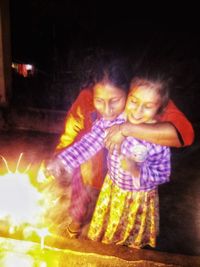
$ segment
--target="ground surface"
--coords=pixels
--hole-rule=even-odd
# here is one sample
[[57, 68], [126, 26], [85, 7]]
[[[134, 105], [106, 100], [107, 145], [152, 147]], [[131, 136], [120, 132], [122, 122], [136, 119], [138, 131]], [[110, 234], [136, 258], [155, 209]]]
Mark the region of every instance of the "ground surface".
[[[181, 254], [185, 254], [195, 256], [200, 256], [200, 147], [197, 134], [195, 142], [192, 146], [184, 149], [177, 149], [172, 151], [172, 174], [170, 183], [160, 186], [159, 190], [160, 196], [160, 234], [157, 246], [155, 250], [162, 252], [169, 252]], [[58, 135], [54, 135], [36, 132], [18, 131], [2, 131], [0, 134], [0, 153], [8, 162], [10, 168], [15, 169], [20, 153], [24, 152], [22, 161], [25, 165], [31, 162], [33, 166], [37, 166], [41, 161], [52, 153], [58, 141]], [[3, 161], [0, 164], [0, 169], [5, 168]]]

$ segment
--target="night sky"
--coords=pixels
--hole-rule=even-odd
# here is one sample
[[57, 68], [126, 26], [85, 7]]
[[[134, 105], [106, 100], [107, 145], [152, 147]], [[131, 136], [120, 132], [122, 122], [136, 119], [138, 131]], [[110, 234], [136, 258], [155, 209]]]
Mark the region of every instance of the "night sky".
[[58, 71], [64, 68], [71, 69], [68, 63], [70, 54], [79, 56], [98, 47], [123, 52], [137, 62], [143, 61], [143, 65], [148, 68], [153, 64], [159, 68], [163, 67], [175, 78], [176, 82], [175, 89], [172, 93], [173, 99], [194, 122], [200, 118], [200, 113], [197, 108], [200, 97], [200, 39], [198, 17], [195, 12], [196, 8], [183, 4], [175, 9], [173, 5], [162, 3], [158, 6], [141, 2], [140, 4], [114, 1], [96, 1], [92, 0], [78, 1], [34, 0], [30, 1], [18, 0], [11, 0], [10, 4], [11, 14], [11, 25], [12, 53], [13, 61], [24, 62], [33, 62], [44, 73], [48, 74], [50, 65]]
[[[173, 6], [167, 5], [163, 3], [160, 11], [152, 10], [156, 7], [141, 2], [140, 6], [132, 2], [132, 6], [125, 1], [117, 3], [119, 1], [102, 1], [88, 0], [84, 1], [62, 0], [58, 1], [54, 0], [31, 0], [27, 1], [23, 0], [11, 0], [11, 28], [13, 51], [13, 56], [20, 59], [26, 57], [34, 60], [39, 55], [50, 57], [57, 50], [59, 54], [66, 53], [72, 47], [79, 49], [85, 47], [92, 47], [96, 46], [118, 48], [123, 50], [130, 49], [134, 50], [140, 48], [140, 52], [145, 49], [155, 50], [160, 49], [156, 52], [162, 54], [165, 46], [167, 50], [180, 50], [184, 49], [186, 53], [194, 53], [198, 51], [199, 39], [199, 34], [198, 19], [194, 13], [189, 12], [188, 4], [185, 8], [187, 13], [183, 12], [183, 5], [176, 11]], [[188, 17], [192, 15], [192, 19]]]

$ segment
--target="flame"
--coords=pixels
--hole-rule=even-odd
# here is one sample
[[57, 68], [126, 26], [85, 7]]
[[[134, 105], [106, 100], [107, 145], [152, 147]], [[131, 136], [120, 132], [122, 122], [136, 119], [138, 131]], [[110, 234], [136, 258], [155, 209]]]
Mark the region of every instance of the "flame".
[[[15, 170], [11, 171], [5, 158], [0, 155], [6, 167], [6, 173], [0, 175], [0, 232], [6, 228], [6, 237], [14, 237], [14, 239], [6, 245], [0, 242], [0, 249], [1, 253], [0, 262], [0, 266], [11, 267], [15, 266], [32, 267], [36, 266], [41, 267], [49, 266], [49, 264], [52, 260], [49, 253], [45, 254], [45, 251], [49, 251], [48, 240], [47, 236], [56, 239], [61, 236], [58, 236], [49, 231], [49, 229], [56, 233], [57, 225], [55, 218], [58, 218], [60, 207], [61, 206], [56, 203], [59, 202], [61, 192], [57, 189], [56, 180], [45, 175], [45, 168], [44, 163], [42, 163], [37, 173], [34, 182], [31, 178], [30, 163], [24, 171], [19, 171], [19, 167], [23, 154], [21, 153], [17, 162]], [[19, 243], [18, 237], [25, 240], [23, 244]], [[58, 264], [60, 260], [56, 260], [50, 265], [54, 267], [54, 262]], [[41, 246], [35, 246], [34, 242], [39, 242]], [[57, 210], [53, 211], [53, 215], [51, 214], [52, 206]], [[51, 248], [51, 250], [55, 251], [59, 250], [56, 248]], [[30, 246], [27, 241], [31, 240]]]
[[29, 165], [24, 172], [19, 172], [18, 170], [21, 159], [23, 154], [21, 153], [14, 172], [9, 169], [8, 164], [4, 157], [1, 157], [5, 164], [8, 172], [0, 176], [0, 220], [7, 220], [11, 226], [10, 231], [14, 231], [14, 227], [26, 223], [36, 225], [40, 219], [43, 211], [43, 207], [39, 204], [42, 198], [42, 194], [37, 190], [37, 188], [32, 185], [28, 171], [30, 167]]
[[9, 254], [8, 252], [0, 262], [2, 267], [9, 267], [18, 266], [29, 267], [33, 267], [35, 266], [34, 262], [34, 258], [29, 255], [11, 252]]
[[21, 154], [13, 172], [11, 171], [5, 158], [0, 155], [6, 167], [6, 173], [0, 175], [0, 234], [7, 237], [13, 237], [16, 239], [21, 239], [40, 243], [40, 249], [43, 250], [46, 246], [46, 240], [48, 243], [48, 237], [57, 239], [61, 237], [66, 225], [66, 211], [68, 207], [65, 203], [69, 203], [69, 201], [65, 201], [68, 197], [68, 193], [65, 197], [65, 188], [58, 186], [56, 180], [45, 176], [45, 167], [43, 162], [34, 178], [36, 180], [31, 179], [32, 175], [30, 171], [30, 165], [23, 171], [19, 171], [20, 162], [23, 154]]

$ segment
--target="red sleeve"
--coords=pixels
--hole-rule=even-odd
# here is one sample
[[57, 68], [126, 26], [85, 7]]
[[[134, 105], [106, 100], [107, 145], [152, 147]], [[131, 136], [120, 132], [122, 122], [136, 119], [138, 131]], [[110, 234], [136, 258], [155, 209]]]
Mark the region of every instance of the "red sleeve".
[[170, 100], [165, 110], [165, 111], [160, 118], [161, 121], [167, 121], [173, 124], [174, 126], [177, 130], [181, 137], [183, 142], [183, 146], [187, 146], [192, 144], [194, 140], [194, 130], [191, 123], [189, 121], [186, 117], [176, 106], [173, 102], [174, 101]]
[[75, 101], [72, 105], [68, 112], [65, 120], [64, 131], [61, 136], [58, 144], [55, 150], [59, 150], [64, 148], [68, 146], [81, 137], [84, 132], [90, 129], [92, 125], [92, 121], [91, 114], [92, 113], [94, 109], [93, 104], [93, 98], [92, 91], [89, 89], [83, 89]]
[[92, 90], [87, 88], [82, 90], [75, 101], [72, 105], [68, 112], [68, 116], [70, 114], [74, 116], [76, 119], [79, 115], [78, 110], [81, 110], [83, 116], [84, 116], [86, 120], [87, 118], [92, 111], [94, 111], [93, 100]]

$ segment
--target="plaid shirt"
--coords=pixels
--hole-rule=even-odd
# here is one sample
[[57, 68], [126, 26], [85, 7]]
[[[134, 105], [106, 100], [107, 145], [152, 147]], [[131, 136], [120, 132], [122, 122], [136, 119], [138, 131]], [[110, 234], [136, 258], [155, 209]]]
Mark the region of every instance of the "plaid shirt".
[[[128, 172], [123, 170], [120, 163], [120, 156], [115, 150], [112, 155], [108, 153], [107, 159], [108, 173], [113, 182], [121, 188], [125, 190], [132, 191], [150, 190], [155, 188], [158, 185], [169, 181], [170, 171], [171, 171], [170, 158], [170, 149], [167, 147], [139, 140], [132, 137], [127, 137], [123, 142], [121, 148], [121, 155], [125, 155], [127, 157], [131, 157], [133, 148], [138, 145], [142, 145], [146, 147], [147, 152], [147, 156], [144, 162], [139, 163], [140, 169], [140, 178], [134, 177]], [[95, 122], [90, 132], [83, 136], [80, 140], [64, 150], [58, 156], [62, 161], [69, 172], [73, 172], [76, 168], [89, 159], [104, 147], [104, 138], [106, 134], [106, 129], [116, 124], [120, 124], [126, 121], [125, 120], [122, 114], [112, 121], [107, 121], [103, 119], [100, 119]]]

